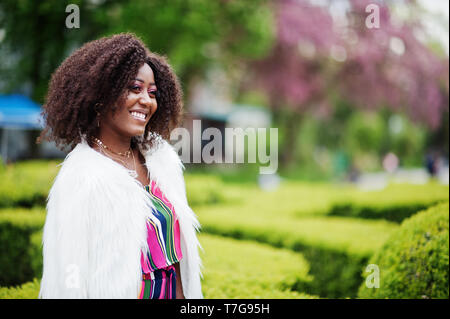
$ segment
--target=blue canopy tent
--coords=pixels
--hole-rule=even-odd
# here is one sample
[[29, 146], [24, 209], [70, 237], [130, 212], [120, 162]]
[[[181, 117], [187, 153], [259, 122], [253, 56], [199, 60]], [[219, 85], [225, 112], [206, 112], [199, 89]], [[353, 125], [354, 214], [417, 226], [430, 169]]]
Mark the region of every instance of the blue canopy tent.
[[10, 95], [0, 95], [0, 129], [3, 130], [1, 146], [1, 154], [4, 161], [8, 160], [8, 132], [11, 130], [21, 130], [42, 129], [44, 124], [41, 114], [41, 109], [40, 105], [32, 101], [32, 100], [25, 96], [17, 94]]
[[41, 114], [40, 115], [41, 109], [40, 105], [34, 102], [26, 96], [15, 94], [11, 95], [0, 95], [0, 128], [36, 129], [43, 129], [43, 124]]

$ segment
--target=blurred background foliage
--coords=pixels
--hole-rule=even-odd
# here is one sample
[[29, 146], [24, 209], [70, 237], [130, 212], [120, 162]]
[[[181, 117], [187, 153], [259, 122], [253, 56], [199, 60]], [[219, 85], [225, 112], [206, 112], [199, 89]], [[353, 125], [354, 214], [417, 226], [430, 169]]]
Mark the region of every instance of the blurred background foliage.
[[[264, 5], [266, 0], [240, 1], [175, 0], [169, 2], [161, 0], [150, 1], [140, 0], [130, 1], [118, 0], [92, 1], [88, 0], [70, 1], [23, 1], [5, 0], [0, 3], [0, 25], [3, 31], [1, 72], [8, 78], [2, 91], [14, 91], [25, 86], [33, 98], [41, 103], [44, 101], [47, 85], [51, 74], [62, 61], [74, 50], [86, 42], [106, 35], [123, 32], [133, 32], [145, 42], [151, 50], [168, 56], [186, 88], [190, 81], [197, 76], [203, 76], [206, 69], [215, 63], [230, 64], [236, 56], [251, 59], [265, 54], [270, 44], [272, 34], [270, 9]], [[66, 5], [77, 4], [80, 10], [80, 29], [69, 29], [65, 27], [65, 20], [69, 13], [65, 13]]]
[[[209, 298], [272, 298], [421, 297], [448, 298], [448, 228], [439, 226], [448, 222], [449, 91], [448, 45], [430, 32], [429, 23], [434, 23], [432, 30], [443, 29], [448, 39], [448, 13], [429, 10], [425, 0], [372, 1], [366, 0], [90, 0], [0, 0], [0, 93], [22, 93], [40, 104], [44, 103], [50, 76], [62, 61], [85, 42], [120, 32], [132, 32], [139, 36], [151, 50], [168, 57], [182, 83], [187, 116], [195, 111], [196, 86], [213, 82], [220, 89], [211, 95], [214, 100], [225, 93], [228, 104], [247, 105], [267, 112], [271, 118], [270, 126], [278, 128], [279, 154], [278, 173], [283, 181], [270, 192], [258, 187], [258, 164], [208, 165], [191, 164], [186, 175], [188, 199], [203, 225], [201, 241], [207, 249], [204, 259], [207, 266], [204, 285], [205, 296]], [[55, 161], [31, 161], [6, 165], [0, 161], [0, 287], [0, 298], [35, 298], [38, 290], [42, 264], [40, 247], [47, 195], [59, 167]], [[397, 287], [377, 296], [367, 291], [363, 278], [363, 270], [370, 258], [378, 258], [389, 266], [391, 284]], [[381, 260], [379, 252], [403, 250], [418, 248], [411, 256], [425, 264], [418, 275], [398, 272], [402, 267], [397, 259]], [[412, 171], [419, 180], [418, 185], [385, 182], [399, 168]], [[65, 25], [67, 4], [77, 4], [80, 11], [80, 28], [68, 29]], [[331, 183], [335, 181], [358, 181], [358, 177], [377, 172], [385, 174], [379, 188], [379, 177], [373, 176], [362, 186], [376, 186], [370, 193], [353, 184]], [[367, 28], [368, 4], [377, 4], [380, 28]], [[423, 176], [423, 172], [436, 177], [435, 164], [444, 170], [444, 184]], [[390, 238], [400, 238], [403, 243], [383, 246]], [[408, 222], [408, 218], [427, 208], [418, 219]], [[427, 227], [419, 227], [423, 218], [432, 220]], [[420, 230], [417, 236], [411, 236], [407, 227]], [[435, 287], [424, 292], [421, 286], [423, 282]], [[407, 293], [409, 284], [414, 283], [414, 294]], [[272, 260], [286, 260], [280, 268]], [[438, 280], [429, 279], [435, 268]], [[6, 287], [26, 283], [21, 289]], [[269, 270], [274, 277], [264, 277]], [[399, 277], [404, 284], [395, 285]], [[405, 182], [399, 174], [396, 181]], [[406, 229], [400, 225], [405, 219]]]
[[[21, 92], [43, 104], [50, 75], [70, 53], [87, 41], [119, 32], [134, 32], [154, 51], [167, 56], [181, 80], [185, 92], [186, 112], [190, 113], [193, 86], [206, 79], [207, 71], [218, 67], [226, 72], [230, 100], [236, 103], [256, 105], [270, 112], [273, 117], [272, 127], [279, 127], [280, 157], [280, 172], [293, 176], [300, 170], [311, 172], [318, 178], [326, 178], [323, 163], [313, 159], [313, 154], [328, 152], [331, 157], [347, 156], [349, 161], [368, 162], [358, 169], [370, 171], [380, 169], [383, 156], [392, 151], [399, 159], [401, 166], [422, 166], [427, 151], [436, 150], [448, 159], [449, 130], [448, 119], [448, 52], [434, 37], [428, 37], [421, 16], [424, 9], [415, 1], [384, 1], [379, 3], [380, 29], [370, 29], [364, 26], [368, 14], [365, 10], [369, 0], [327, 1], [256, 0], [250, 1], [164, 0], [99, 0], [53, 1], [3, 0], [0, 4], [0, 71], [2, 75], [0, 89], [2, 93]], [[79, 5], [81, 28], [70, 29], [65, 27], [66, 7], [69, 3]]]

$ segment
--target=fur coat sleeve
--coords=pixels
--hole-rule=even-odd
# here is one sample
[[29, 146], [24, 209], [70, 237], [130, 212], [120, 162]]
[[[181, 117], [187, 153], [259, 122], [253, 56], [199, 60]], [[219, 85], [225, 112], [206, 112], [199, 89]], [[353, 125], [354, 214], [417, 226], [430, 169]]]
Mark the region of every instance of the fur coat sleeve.
[[[123, 167], [89, 147], [87, 143], [82, 142], [67, 156], [49, 193], [43, 239], [43, 273], [39, 298], [138, 298], [142, 275], [140, 259], [141, 251], [148, 251], [147, 242], [146, 220], [152, 204], [142, 186], [128, 174]], [[200, 278], [201, 263], [198, 250], [200, 246], [196, 234], [200, 226], [196, 217], [187, 202], [183, 175], [183, 165], [171, 145], [162, 139], [159, 144], [148, 151], [141, 151], [145, 158], [150, 178], [155, 181], [167, 198], [173, 205], [179, 219], [183, 257], [180, 263], [180, 268], [183, 291], [186, 298], [202, 298]]]

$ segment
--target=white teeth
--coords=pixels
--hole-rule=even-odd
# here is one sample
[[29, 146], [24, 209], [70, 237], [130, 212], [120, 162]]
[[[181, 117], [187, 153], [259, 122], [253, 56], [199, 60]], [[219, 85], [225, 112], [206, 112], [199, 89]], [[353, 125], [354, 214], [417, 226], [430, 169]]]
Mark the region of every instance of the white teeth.
[[132, 113], [131, 111], [131, 115], [138, 118], [143, 119], [147, 118], [146, 117], [146, 115], [145, 114], [133, 111]]

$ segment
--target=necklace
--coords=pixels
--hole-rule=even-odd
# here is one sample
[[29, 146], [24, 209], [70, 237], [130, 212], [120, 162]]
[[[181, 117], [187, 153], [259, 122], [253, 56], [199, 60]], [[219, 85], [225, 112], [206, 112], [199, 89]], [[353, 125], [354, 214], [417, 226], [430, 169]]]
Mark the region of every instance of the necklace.
[[95, 137], [93, 137], [93, 139], [94, 143], [98, 145], [100, 147], [106, 150], [107, 150], [112, 153], [117, 155], [129, 158], [131, 153], [131, 147], [125, 152], [116, 152], [112, 150], [112, 149], [108, 147], [99, 139]]
[[[118, 153], [114, 152], [100, 141], [98, 138], [93, 138], [93, 142], [98, 146], [99, 146], [101, 153], [102, 153], [106, 156], [116, 161], [117, 161], [121, 162], [123, 167], [127, 170], [127, 172], [131, 177], [136, 178], [139, 176], [137, 172], [136, 167], [134, 152], [131, 151], [131, 147], [127, 152], [123, 153]], [[106, 151], [108, 151], [114, 154], [121, 156], [126, 156], [128, 159], [130, 154], [132, 155], [133, 161], [134, 169], [129, 169], [124, 161], [118, 158], [114, 158], [107, 154]]]
[[136, 178], [138, 177], [138, 172], [137, 174], [135, 159], [134, 152], [131, 152], [133, 159], [134, 170], [131, 170], [127, 169], [128, 171], [128, 173], [131, 177]]

